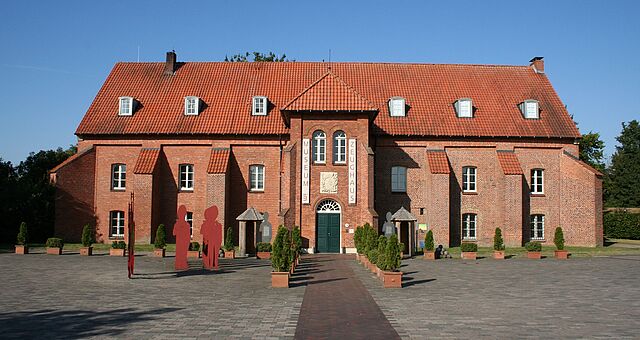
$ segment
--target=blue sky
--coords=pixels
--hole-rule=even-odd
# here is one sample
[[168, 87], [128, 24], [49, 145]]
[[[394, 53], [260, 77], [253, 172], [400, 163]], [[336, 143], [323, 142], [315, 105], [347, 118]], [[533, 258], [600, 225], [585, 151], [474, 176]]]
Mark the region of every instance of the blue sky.
[[3, 122], [0, 126], [0, 157], [18, 164], [31, 151], [68, 146], [76, 141], [74, 131], [113, 65], [119, 61], [135, 61], [140, 47], [140, 61], [163, 61], [165, 52], [175, 48], [179, 61], [222, 61], [225, 56], [246, 51], [274, 51], [299, 61], [320, 61], [327, 58], [331, 48], [333, 61], [363, 61], [526, 65], [532, 56], [544, 56], [547, 75], [579, 125], [581, 132], [599, 131], [607, 145], [607, 154], [612, 154], [622, 122], [640, 118], [640, 107], [637, 103], [640, 92], [640, 1], [297, 1], [30, 1], [4, 2], [0, 14], [0, 113]]

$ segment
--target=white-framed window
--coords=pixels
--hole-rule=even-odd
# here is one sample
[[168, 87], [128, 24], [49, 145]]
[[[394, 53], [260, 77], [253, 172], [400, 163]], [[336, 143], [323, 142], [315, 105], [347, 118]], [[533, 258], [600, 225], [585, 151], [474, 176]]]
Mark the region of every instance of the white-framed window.
[[391, 170], [391, 184], [392, 192], [406, 192], [407, 174], [407, 168], [402, 166], [394, 166]]
[[126, 188], [126, 165], [124, 164], [113, 164], [112, 167], [112, 189], [115, 190], [125, 190]]
[[531, 215], [531, 240], [543, 240], [544, 238], [544, 220], [545, 216], [541, 214], [533, 214], [535, 215]]
[[265, 172], [264, 165], [250, 165], [250, 191], [264, 191], [264, 182]]
[[389, 100], [389, 106], [390, 116], [397, 117], [404, 117], [406, 114], [406, 101], [404, 98], [400, 97], [394, 97]]
[[462, 188], [463, 192], [476, 192], [477, 190], [476, 185], [477, 167], [468, 166], [467, 167], [463, 167], [463, 173], [462, 175], [463, 179]]
[[544, 170], [542, 169], [532, 169], [531, 172], [531, 193], [534, 194], [544, 194]]
[[189, 225], [190, 231], [190, 235], [192, 239], [193, 237], [193, 212], [187, 212], [185, 216], [185, 220]]
[[194, 164], [182, 164], [179, 166], [180, 184], [180, 190], [194, 190]]
[[313, 133], [313, 159], [314, 163], [326, 163], [326, 133], [320, 130], [318, 130]]
[[524, 118], [529, 119], [538, 119], [539, 117], [539, 104], [537, 100], [529, 99], [521, 103], [519, 106]]
[[268, 101], [266, 96], [254, 96], [252, 102], [252, 115], [267, 115]]
[[187, 115], [198, 115], [199, 113], [199, 104], [200, 100], [198, 97], [194, 96], [186, 96], [184, 100], [184, 114]]
[[457, 117], [462, 118], [472, 118], [473, 116], [473, 104], [471, 99], [467, 98], [462, 98], [458, 100], [457, 100], [455, 104], [456, 112], [457, 113]]
[[119, 97], [119, 109], [118, 114], [122, 116], [131, 116], [133, 113], [134, 106], [134, 102], [132, 97], [124, 96], [126, 97]]
[[463, 214], [462, 219], [462, 238], [465, 239], [475, 240], [476, 238], [477, 218], [477, 214]]
[[110, 211], [110, 237], [124, 237], [124, 215], [125, 217], [124, 211]]
[[334, 163], [346, 163], [346, 136], [345, 132], [339, 130], [335, 132], [333, 140], [334, 144], [333, 151], [333, 159]]

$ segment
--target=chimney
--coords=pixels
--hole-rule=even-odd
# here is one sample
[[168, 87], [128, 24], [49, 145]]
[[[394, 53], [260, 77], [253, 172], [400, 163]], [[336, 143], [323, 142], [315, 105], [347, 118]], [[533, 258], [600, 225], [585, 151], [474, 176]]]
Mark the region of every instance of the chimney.
[[164, 74], [167, 75], [172, 75], [175, 73], [176, 67], [176, 59], [177, 59], [175, 51], [171, 51], [166, 53], [166, 61], [164, 69]]
[[530, 60], [530, 65], [534, 70], [537, 73], [544, 73], [544, 62], [543, 58], [545, 57], [534, 57], [534, 58]]

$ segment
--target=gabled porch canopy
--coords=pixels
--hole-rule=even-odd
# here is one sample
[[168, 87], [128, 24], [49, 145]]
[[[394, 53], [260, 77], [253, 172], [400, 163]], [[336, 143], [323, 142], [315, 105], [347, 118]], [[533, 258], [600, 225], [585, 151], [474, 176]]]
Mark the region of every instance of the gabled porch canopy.
[[247, 237], [246, 232], [247, 226], [247, 222], [253, 223], [253, 250], [255, 251], [256, 244], [257, 240], [257, 236], [258, 222], [263, 222], [264, 216], [253, 207], [250, 207], [237, 217], [236, 220], [239, 221], [239, 256], [244, 257], [247, 253]]
[[[417, 220], [415, 216], [408, 211], [403, 207], [402, 207], [392, 215], [391, 220], [395, 225], [399, 241], [404, 243], [408, 253], [409, 257], [411, 257], [413, 253], [414, 249], [416, 245], [415, 234], [415, 223]], [[406, 223], [407, 228], [403, 233], [402, 229], [402, 222]], [[406, 236], [406, 243], [402, 241]], [[404, 252], [404, 248], [402, 251]]]

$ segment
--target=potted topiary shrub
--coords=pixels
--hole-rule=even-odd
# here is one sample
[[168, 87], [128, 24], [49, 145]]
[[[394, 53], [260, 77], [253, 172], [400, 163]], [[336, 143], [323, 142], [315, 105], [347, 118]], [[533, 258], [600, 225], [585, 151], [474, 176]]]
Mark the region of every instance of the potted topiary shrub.
[[386, 242], [385, 251], [383, 255], [378, 255], [382, 258], [379, 259], [381, 264], [383, 284], [384, 288], [402, 288], [402, 277], [403, 273], [398, 270], [401, 264], [401, 245], [398, 240], [397, 235], [393, 234]]
[[493, 255], [494, 259], [504, 259], [505, 257], [505, 249], [504, 242], [502, 236], [501, 229], [496, 227], [494, 237], [494, 246], [493, 244], [494, 250]]
[[187, 257], [190, 258], [200, 258], [200, 244], [197, 242], [194, 241], [189, 244], [189, 248], [187, 253]]
[[554, 243], [557, 249], [554, 252], [554, 254], [555, 258], [560, 259], [567, 259], [568, 257], [568, 251], [564, 250], [564, 245], [565, 239], [564, 241], [563, 231], [561, 227], [557, 227], [555, 230], [554, 239]]
[[354, 245], [356, 249], [356, 260], [360, 262], [361, 262], [360, 255], [361, 257], [362, 249], [362, 245], [361, 241], [363, 228], [361, 227], [363, 226], [357, 226], [355, 230], [353, 238], [354, 242]]
[[93, 247], [92, 248], [93, 241], [94, 243], [93, 230], [88, 223], [83, 228], [81, 240], [82, 242], [82, 246], [80, 249], [80, 255], [83, 256], [91, 256]]
[[272, 287], [279, 288], [289, 288], [289, 283], [290, 257], [289, 253], [291, 250], [290, 243], [287, 242], [289, 231], [288, 229], [281, 225], [278, 229], [273, 245], [271, 256], [272, 270], [271, 274], [272, 282]]
[[462, 259], [468, 259], [475, 260], [477, 257], [477, 244], [472, 242], [462, 242], [461, 245], [461, 255]]
[[154, 256], [157, 257], [165, 257], [166, 253], [166, 230], [164, 224], [160, 224], [157, 229], [156, 232], [154, 243]]
[[60, 238], [48, 238], [45, 245], [47, 249], [47, 254], [54, 255], [61, 255], [64, 244], [63, 240]]
[[431, 260], [435, 260], [435, 246], [434, 241], [433, 234], [432, 230], [429, 230], [426, 235], [425, 239], [424, 252], [424, 259]]
[[224, 257], [226, 258], [233, 259], [235, 256], [235, 252], [233, 240], [233, 231], [232, 227], [229, 227], [226, 231], [223, 247], [224, 251]]
[[257, 250], [257, 256], [255, 256], [259, 259], [270, 259], [271, 255], [272, 246], [271, 243], [265, 242], [258, 242], [256, 246]]
[[528, 242], [525, 244], [525, 248], [527, 251], [527, 257], [530, 259], [541, 259], [541, 254], [542, 246], [540, 242], [534, 241], [530, 241], [532, 242]]
[[22, 222], [19, 227], [19, 231], [17, 235], [16, 243], [15, 248], [15, 253], [18, 254], [28, 254], [28, 235], [27, 226], [25, 222]]
[[121, 257], [125, 256], [126, 244], [124, 241], [113, 241], [110, 250], [109, 255], [112, 256], [117, 256]]
[[300, 227], [296, 226], [294, 226], [294, 227], [291, 234], [294, 254], [294, 260], [293, 265], [296, 266], [299, 264], [299, 258], [301, 253], [302, 245], [302, 240]]
[[384, 235], [380, 235], [378, 238], [377, 248], [376, 269], [376, 274], [382, 281], [382, 271], [381, 266], [382, 268], [385, 261], [386, 252], [387, 240], [387, 239]]

